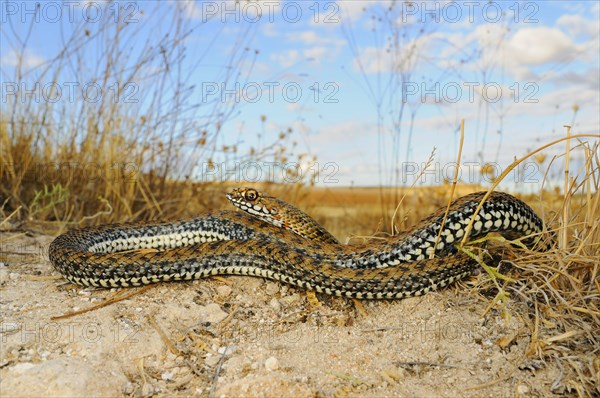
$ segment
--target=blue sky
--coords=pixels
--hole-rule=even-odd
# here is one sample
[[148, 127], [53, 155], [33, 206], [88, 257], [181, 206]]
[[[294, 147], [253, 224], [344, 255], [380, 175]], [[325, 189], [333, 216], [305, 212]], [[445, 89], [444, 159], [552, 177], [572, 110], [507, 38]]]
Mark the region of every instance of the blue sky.
[[[222, 127], [219, 143], [236, 144], [243, 150], [264, 144], [291, 126], [299, 151], [316, 155], [318, 164], [301, 164], [306, 173], [321, 168], [320, 185], [371, 185], [410, 184], [435, 146], [436, 160], [423, 182], [431, 184], [452, 176], [453, 169], [447, 165], [457, 158], [460, 119], [466, 119], [463, 182], [479, 182], [479, 168], [489, 161], [501, 169], [531, 149], [566, 134], [563, 125], [574, 123], [574, 133], [600, 133], [600, 50], [599, 3], [591, 1], [499, 2], [396, 2], [390, 11], [390, 1], [266, 1], [139, 2], [116, 2], [123, 17], [126, 13], [139, 22], [140, 36], [158, 40], [170, 23], [169, 17], [178, 6], [192, 30], [186, 41], [187, 53], [183, 64], [188, 81], [196, 84], [190, 101], [197, 103], [218, 101], [235, 106], [235, 111]], [[60, 38], [79, 26], [85, 12], [92, 16], [102, 2], [87, 1], [68, 6], [63, 3], [46, 2], [39, 21], [33, 24], [25, 57], [32, 70], [53, 58], [60, 47]], [[3, 82], [9, 82], [18, 48], [16, 37], [25, 37], [31, 24], [33, 2], [3, 2], [2, 55]], [[245, 60], [223, 86], [232, 54], [239, 54], [240, 47], [248, 48]], [[531, 169], [522, 170], [529, 183], [540, 179], [540, 174]], [[61, 8], [60, 22], [54, 22], [55, 9]], [[561, 154], [562, 146], [548, 151], [548, 155]], [[137, 92], [143, 102], [152, 93]], [[131, 42], [132, 52], [143, 45]], [[90, 59], [99, 49], [90, 48]], [[4, 23], [10, 18], [11, 29]]]

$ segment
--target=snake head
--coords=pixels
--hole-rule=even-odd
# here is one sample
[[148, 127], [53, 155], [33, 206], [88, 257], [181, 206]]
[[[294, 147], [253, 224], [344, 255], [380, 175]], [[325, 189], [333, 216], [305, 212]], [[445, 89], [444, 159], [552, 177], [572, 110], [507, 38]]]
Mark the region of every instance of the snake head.
[[256, 216], [265, 221], [275, 224], [277, 223], [271, 217], [279, 213], [277, 202], [272, 197], [253, 188], [243, 187], [245, 188], [235, 188], [226, 195], [228, 200], [235, 206], [246, 212]]

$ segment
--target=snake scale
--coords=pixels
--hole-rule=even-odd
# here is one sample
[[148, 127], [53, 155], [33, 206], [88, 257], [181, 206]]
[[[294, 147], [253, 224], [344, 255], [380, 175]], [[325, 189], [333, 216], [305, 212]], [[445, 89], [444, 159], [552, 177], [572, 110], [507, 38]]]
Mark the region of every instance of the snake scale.
[[[365, 299], [395, 299], [423, 294], [470, 275], [478, 266], [477, 262], [454, 248], [462, 239], [479, 203], [485, 192], [474, 193], [457, 199], [451, 203], [443, 228], [440, 232], [446, 208], [441, 208], [409, 231], [386, 240], [356, 245], [342, 245], [328, 232], [307, 215], [287, 203], [250, 188], [235, 189], [227, 195], [230, 202], [244, 211], [216, 211], [197, 218], [167, 223], [112, 224], [71, 230], [57, 237], [50, 245], [49, 258], [55, 268], [69, 281], [79, 285], [109, 288], [136, 286], [160, 282], [192, 280], [220, 274], [250, 275], [277, 280], [306, 289], [333, 295]], [[532, 248], [544, 230], [543, 222], [527, 204], [506, 193], [492, 192], [475, 218], [469, 239], [481, 237], [491, 232], [497, 232], [509, 239], [522, 237], [524, 243]]]

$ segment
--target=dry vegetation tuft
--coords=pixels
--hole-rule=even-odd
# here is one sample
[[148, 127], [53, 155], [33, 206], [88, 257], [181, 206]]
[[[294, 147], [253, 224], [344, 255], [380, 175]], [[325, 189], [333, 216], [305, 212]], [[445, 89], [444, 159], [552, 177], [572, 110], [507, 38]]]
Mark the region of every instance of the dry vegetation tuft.
[[[71, 36], [64, 38], [63, 48], [47, 61], [32, 68], [25, 60], [28, 49], [27, 38], [17, 37], [7, 26], [2, 31], [3, 43], [16, 57], [14, 71], [3, 70], [3, 81], [30, 91], [18, 90], [3, 101], [0, 121], [0, 216], [5, 228], [29, 222], [49, 222], [43, 227], [87, 224], [180, 217], [221, 205], [223, 191], [213, 183], [225, 179], [222, 173], [202, 173], [220, 162], [227, 161], [240, 164], [261, 159], [277, 162], [297, 159], [293, 131], [270, 132], [262, 138], [260, 147], [239, 149], [239, 137], [223, 136], [223, 126], [232, 116], [238, 104], [215, 100], [201, 101], [183, 61], [186, 57], [198, 63], [206, 61], [209, 51], [203, 53], [186, 47], [185, 39], [195, 28], [180, 8], [172, 7], [171, 15], [153, 14], [134, 23], [114, 22], [110, 17], [99, 23], [73, 26]], [[246, 78], [251, 73], [257, 52], [247, 47], [248, 31], [241, 30], [229, 63], [215, 80], [226, 85]], [[143, 26], [155, 30], [158, 40], [153, 42], [144, 37]], [[265, 135], [267, 116], [261, 116], [263, 131], [251, 133]], [[146, 43], [133, 52], [130, 43]], [[160, 21], [171, 21], [169, 26], [162, 26]], [[67, 87], [76, 87], [68, 93]]]
[[[563, 394], [569, 392], [582, 396], [593, 396], [600, 393], [600, 312], [598, 306], [600, 299], [600, 196], [598, 192], [600, 181], [600, 161], [597, 142], [592, 146], [584, 142], [585, 168], [579, 179], [566, 177], [566, 193], [545, 192], [538, 198], [550, 230], [558, 238], [551, 250], [545, 252], [508, 248], [504, 256], [514, 268], [508, 272], [514, 282], [504, 282], [503, 288], [509, 295], [502, 308], [509, 315], [523, 317], [529, 329], [530, 342], [526, 358], [519, 364], [520, 368], [536, 367], [552, 361], [562, 370], [561, 377], [553, 382], [552, 391]], [[489, 279], [476, 287], [481, 292], [485, 292], [493, 285]], [[527, 311], [510, 311], [506, 306], [517, 306]], [[529, 198], [529, 202], [535, 204], [535, 198]], [[569, 152], [565, 156], [568, 165]]]

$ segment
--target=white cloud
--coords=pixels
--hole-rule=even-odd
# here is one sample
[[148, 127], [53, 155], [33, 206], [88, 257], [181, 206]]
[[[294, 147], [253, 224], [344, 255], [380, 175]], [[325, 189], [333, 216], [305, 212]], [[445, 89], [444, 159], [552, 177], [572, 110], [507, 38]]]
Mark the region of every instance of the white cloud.
[[300, 59], [300, 54], [298, 50], [289, 50], [285, 52], [277, 54], [272, 54], [271, 59], [280, 64], [283, 68], [287, 68], [292, 66], [296, 64]]
[[33, 69], [41, 65], [46, 62], [46, 59], [28, 50], [25, 50], [24, 53], [18, 53], [11, 49], [2, 56], [0, 64], [7, 66], [16, 67], [20, 65], [26, 69]]
[[314, 29], [309, 31], [306, 31], [290, 33], [287, 34], [288, 39], [297, 40], [301, 41], [305, 44], [312, 45], [318, 43], [322, 40], [322, 36], [323, 35], [319, 36]]
[[509, 40], [507, 47], [507, 52], [515, 63], [529, 65], [540, 65], [555, 62], [563, 62], [574, 58], [581, 50], [572, 40], [561, 31], [555, 28], [543, 27], [537, 27], [535, 28], [524, 28], [517, 31]]
[[556, 24], [564, 29], [573, 36], [586, 35], [584, 36], [594, 37], [600, 35], [600, 27], [597, 20], [587, 19], [580, 15], [565, 14], [561, 16], [557, 19]]
[[462, 49], [481, 49], [481, 53], [477, 57], [476, 62], [467, 62], [462, 66], [462, 70], [471, 72], [492, 71], [496, 68], [501, 67], [508, 78], [520, 80], [540, 80], [538, 73], [542, 65], [545, 73], [573, 62], [590, 60], [592, 63], [597, 58], [597, 54], [599, 42], [597, 36], [583, 43], [575, 43], [573, 39], [557, 28], [542, 26], [533, 28], [527, 27], [512, 32], [506, 27], [498, 25], [480, 25], [470, 33], [449, 35], [447, 39], [451, 46], [441, 50], [442, 62], [457, 65], [449, 61], [461, 57]]
[[291, 32], [286, 34], [287, 40], [294, 43], [298, 43], [298, 42], [311, 47], [302, 50], [302, 53], [305, 58], [311, 59], [319, 63], [325, 59], [332, 62], [339, 55], [341, 48], [345, 45], [345, 41], [330, 35], [319, 34], [314, 30], [305, 30], [307, 31]]
[[375, 131], [375, 128], [366, 123], [357, 122], [356, 120], [352, 120], [339, 123], [319, 130], [315, 135], [311, 137], [311, 142], [320, 145], [339, 144], [343, 142], [351, 142], [357, 139], [361, 139], [372, 135], [367, 132], [371, 131]]
[[295, 32], [291, 32], [286, 34], [286, 38], [291, 41], [298, 41], [306, 45], [311, 45], [326, 46], [324, 45], [342, 46], [346, 44], [345, 40], [340, 39], [336, 38], [331, 35], [326, 35], [321, 32], [320, 34], [315, 30], [304, 30], [306, 31]]
[[271, 63], [258, 61], [253, 65], [252, 69], [253, 73], [257, 76], [264, 76], [268, 75], [273, 74], [273, 69]]
[[303, 55], [307, 58], [311, 58], [318, 62], [319, 61], [323, 59], [326, 55], [330, 53], [326, 47], [314, 47], [307, 49], [303, 50]]
[[364, 71], [364, 73], [375, 73], [393, 70], [392, 64], [384, 49], [376, 47], [367, 47], [361, 49], [353, 61], [353, 66], [355, 71]]
[[288, 103], [286, 107], [288, 111], [292, 112], [296, 112], [304, 108], [303, 107], [303, 106], [297, 103]]
[[597, 65], [581, 72], [572, 70], [568, 70], [562, 73], [551, 72], [546, 75], [546, 80], [551, 81], [559, 87], [565, 86], [570, 87], [576, 86], [596, 91], [597, 92], [600, 85], [600, 69]]
[[279, 37], [281, 33], [275, 28], [275, 24], [270, 23], [266, 24], [262, 27], [262, 33], [267, 37]]

